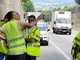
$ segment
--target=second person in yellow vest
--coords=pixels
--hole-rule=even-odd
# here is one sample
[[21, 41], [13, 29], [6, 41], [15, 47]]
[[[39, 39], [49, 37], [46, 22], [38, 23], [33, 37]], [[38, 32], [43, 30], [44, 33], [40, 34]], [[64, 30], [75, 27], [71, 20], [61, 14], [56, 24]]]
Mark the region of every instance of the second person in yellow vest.
[[[26, 32], [30, 33], [28, 34], [30, 35], [26, 36], [25, 41], [26, 39], [26, 43], [27, 53], [27, 57], [26, 55], [27, 59], [28, 60], [35, 60], [37, 59], [35, 58], [40, 56], [40, 31], [38, 27], [37, 28], [36, 23], [32, 28], [26, 29]], [[30, 15], [28, 18], [28, 22], [30, 23], [36, 20], [35, 16], [34, 15]]]

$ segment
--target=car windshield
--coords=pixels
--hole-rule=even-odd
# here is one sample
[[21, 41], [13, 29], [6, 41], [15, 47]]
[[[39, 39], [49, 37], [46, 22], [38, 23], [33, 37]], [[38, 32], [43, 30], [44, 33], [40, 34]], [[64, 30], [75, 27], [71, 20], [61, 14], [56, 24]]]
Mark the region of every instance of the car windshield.
[[45, 31], [46, 30], [46, 26], [43, 24], [37, 24], [38, 28], [42, 31]]
[[66, 19], [60, 18], [61, 19], [57, 19], [57, 23], [64, 23], [68, 24], [71, 23], [70, 19]]

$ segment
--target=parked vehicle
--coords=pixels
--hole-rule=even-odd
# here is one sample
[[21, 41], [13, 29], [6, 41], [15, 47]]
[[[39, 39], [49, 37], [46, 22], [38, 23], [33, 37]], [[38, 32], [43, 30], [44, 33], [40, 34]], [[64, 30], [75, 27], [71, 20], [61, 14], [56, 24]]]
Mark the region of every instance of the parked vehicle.
[[71, 12], [67, 11], [54, 11], [56, 12], [52, 12], [52, 27], [53, 33], [58, 33], [58, 32], [62, 33], [66, 33], [64, 32], [69, 33], [69, 35], [71, 35], [72, 25], [71, 16]]
[[41, 39], [41, 45], [48, 45], [49, 43], [49, 37], [48, 33], [49, 29], [48, 30], [46, 24], [42, 22], [43, 23], [39, 22], [41, 23], [37, 23], [37, 27], [38, 26], [40, 30], [40, 33], [41, 37], [40, 35]]

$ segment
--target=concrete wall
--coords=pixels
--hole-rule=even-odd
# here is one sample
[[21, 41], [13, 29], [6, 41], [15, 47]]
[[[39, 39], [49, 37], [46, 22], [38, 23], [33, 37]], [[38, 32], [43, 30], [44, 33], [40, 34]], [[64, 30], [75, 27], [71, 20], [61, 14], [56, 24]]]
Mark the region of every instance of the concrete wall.
[[77, 5], [74, 9], [74, 13], [72, 15], [72, 20], [74, 24], [73, 25], [73, 29], [78, 30], [80, 31], [80, 7], [78, 6]]
[[7, 12], [12, 10], [16, 11], [21, 15], [21, 19], [23, 19], [24, 13], [23, 7], [21, 3], [21, 0], [0, 0], [0, 19], [2, 19]]

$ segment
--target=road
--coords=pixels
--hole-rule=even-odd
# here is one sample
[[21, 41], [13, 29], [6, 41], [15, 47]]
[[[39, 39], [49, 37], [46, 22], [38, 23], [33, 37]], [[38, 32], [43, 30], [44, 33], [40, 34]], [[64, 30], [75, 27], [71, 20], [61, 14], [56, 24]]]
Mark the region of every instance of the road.
[[71, 53], [71, 48], [73, 43], [72, 42], [72, 41], [77, 33], [79, 31], [72, 30], [72, 34], [71, 35], [65, 34], [56, 34], [52, 33], [52, 30], [48, 32], [49, 34], [49, 45], [47, 46], [41, 46], [41, 56], [36, 59], [39, 60], [72, 60]]

